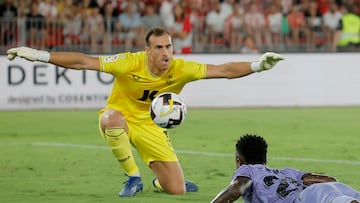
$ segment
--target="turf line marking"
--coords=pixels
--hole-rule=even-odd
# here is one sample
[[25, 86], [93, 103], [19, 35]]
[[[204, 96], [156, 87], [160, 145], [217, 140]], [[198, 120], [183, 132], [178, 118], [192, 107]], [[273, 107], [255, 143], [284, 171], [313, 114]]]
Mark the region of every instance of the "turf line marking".
[[[359, 161], [338, 160], [310, 159], [312, 158], [301, 158], [281, 157], [269, 157], [269, 159], [276, 160], [283, 160], [309, 162], [315, 162], [332, 163], [343, 164], [360, 165]], [[74, 144], [56, 143], [38, 142], [34, 142], [36, 143], [31, 143], [32, 145], [45, 146], [66, 147], [83, 148], [100, 149], [104, 149], [108, 150], [109, 149], [107, 146], [87, 145]], [[183, 154], [197, 155], [210, 156], [228, 157], [232, 157], [235, 155], [233, 154], [221, 153], [207, 152], [203, 152], [187, 150], [176, 150], [176, 153]]]
[[[290, 161], [311, 162], [319, 162], [326, 163], [343, 164], [356, 165], [360, 165], [360, 161], [338, 160], [322, 159], [304, 158], [282, 157], [269, 157], [270, 160], [281, 160]], [[33, 142], [31, 143], [6, 143], [9, 144], [28, 144], [36, 146], [55, 147], [62, 147], [75, 148], [96, 149], [109, 150], [108, 146], [90, 145], [72, 144], [60, 143], [38, 142]], [[203, 152], [188, 150], [176, 150], [176, 153], [181, 154], [188, 154], [192, 155], [209, 156], [228, 157], [232, 157], [235, 155], [233, 154], [222, 153], [208, 152]], [[5, 143], [0, 143], [3, 144]]]
[[[302, 158], [282, 157], [270, 157], [267, 159], [274, 160], [283, 160], [288, 161], [286, 160], [292, 161], [311, 162], [317, 162], [330, 163], [343, 164], [360, 165], [360, 161], [339, 160], [319, 159], [306, 158]], [[231, 157], [235, 156], [232, 154], [221, 153], [205, 152], [191, 151], [185, 150], [176, 150], [177, 153], [184, 154], [198, 155], [211, 156]]]
[[110, 148], [106, 146], [90, 145], [73, 144], [60, 143], [56, 143], [42, 142], [34, 142], [29, 144], [32, 144], [30, 145], [43, 146], [60, 147], [78, 148], [82, 148], [95, 149], [108, 149]]

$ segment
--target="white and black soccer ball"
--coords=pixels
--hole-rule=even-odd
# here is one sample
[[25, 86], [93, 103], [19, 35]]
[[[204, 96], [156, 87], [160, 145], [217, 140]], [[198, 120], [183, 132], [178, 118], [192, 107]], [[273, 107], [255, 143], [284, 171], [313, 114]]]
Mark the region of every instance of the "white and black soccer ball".
[[163, 128], [168, 128], [166, 129], [174, 128], [178, 126], [185, 120], [187, 112], [187, 109], [184, 100], [178, 94], [170, 92], [165, 92], [155, 97], [151, 104], [150, 109], [150, 111], [151, 117], [154, 122], [154, 123]]

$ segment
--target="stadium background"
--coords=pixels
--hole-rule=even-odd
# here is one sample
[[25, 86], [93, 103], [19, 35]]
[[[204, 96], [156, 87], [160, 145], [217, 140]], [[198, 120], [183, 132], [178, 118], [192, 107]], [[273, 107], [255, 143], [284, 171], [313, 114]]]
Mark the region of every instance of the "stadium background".
[[[0, 29], [11, 28], [5, 32], [1, 32], [0, 57], [0, 146], [0, 202], [172, 202], [208, 202], [222, 188], [227, 184], [234, 169], [233, 153], [235, 140], [243, 133], [259, 133], [269, 141], [269, 165], [276, 167], [295, 166], [303, 170], [329, 174], [359, 190], [360, 170], [360, 139], [358, 135], [360, 116], [359, 74], [360, 54], [357, 46], [350, 46], [335, 52], [321, 39], [317, 45], [307, 43], [303, 37], [297, 44], [287, 41], [274, 45], [272, 50], [281, 52], [286, 58], [275, 69], [241, 79], [201, 81], [190, 84], [184, 89], [183, 95], [190, 108], [184, 125], [171, 131], [171, 137], [180, 157], [186, 177], [198, 183], [200, 187], [200, 192], [179, 197], [153, 193], [151, 189], [152, 174], [137, 157], [145, 183], [145, 190], [135, 198], [118, 200], [117, 193], [121, 186], [123, 175], [97, 131], [97, 110], [103, 106], [111, 86], [111, 77], [90, 71], [80, 71], [66, 70], [48, 64], [27, 62], [21, 58], [11, 62], [6, 59], [5, 51], [12, 46], [25, 45], [57, 51], [62, 50], [81, 51], [91, 54], [106, 54], [126, 50], [123, 42], [116, 41], [104, 47], [101, 40], [96, 43], [102, 49], [92, 49], [91, 39], [67, 44], [63, 35], [51, 28], [62, 28], [51, 22], [45, 31], [47, 39], [31, 44], [27, 37], [28, 32], [23, 32], [12, 26], [19, 21], [11, 18], [9, 22], [0, 17], [1, 24]], [[240, 44], [235, 50], [231, 50], [230, 43], [219, 38], [212, 50], [210, 40], [201, 45], [198, 41], [194, 41], [191, 54], [182, 54], [177, 56], [204, 62], [219, 63], [236, 60], [256, 60], [264, 50], [269, 50], [269, 44], [261, 45], [253, 52], [242, 52], [244, 44]], [[30, 8], [30, 1], [9, 1], [15, 4], [27, 3], [26, 8]], [[195, 37], [204, 34], [197, 29], [193, 29]], [[135, 44], [131, 44], [131, 50], [142, 49]], [[356, 9], [358, 1], [341, 1], [354, 4]], [[254, 1], [264, 5], [264, 1]], [[209, 3], [209, 1], [193, 1]], [[317, 36], [324, 36], [322, 32]]]
[[[27, 45], [32, 47], [53, 50], [65, 50], [78, 51], [96, 54], [103, 53], [112, 53], [120, 51], [130, 51], [143, 50], [144, 44], [142, 38], [146, 29], [152, 26], [162, 25], [168, 27], [176, 41], [175, 52], [180, 53], [256, 53], [271, 50], [279, 52], [323, 52], [346, 51], [359, 51], [358, 40], [355, 46], [348, 43], [341, 47], [337, 47], [336, 31], [342, 31], [338, 26], [340, 18], [348, 12], [360, 15], [360, 1], [356, 0], [216, 0], [107, 0], [0, 0], [0, 53], [4, 53], [9, 47]], [[176, 5], [177, 11], [173, 10]]]

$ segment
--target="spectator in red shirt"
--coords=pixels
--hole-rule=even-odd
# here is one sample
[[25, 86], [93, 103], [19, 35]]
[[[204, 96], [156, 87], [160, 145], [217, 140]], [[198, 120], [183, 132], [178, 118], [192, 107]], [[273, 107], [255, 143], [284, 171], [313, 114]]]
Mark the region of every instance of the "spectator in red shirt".
[[288, 15], [287, 16], [288, 23], [290, 28], [291, 35], [291, 39], [292, 43], [299, 44], [300, 42], [300, 37], [301, 33], [305, 34], [305, 36], [307, 36], [306, 23], [304, 14], [300, 11], [297, 5], [293, 5]]

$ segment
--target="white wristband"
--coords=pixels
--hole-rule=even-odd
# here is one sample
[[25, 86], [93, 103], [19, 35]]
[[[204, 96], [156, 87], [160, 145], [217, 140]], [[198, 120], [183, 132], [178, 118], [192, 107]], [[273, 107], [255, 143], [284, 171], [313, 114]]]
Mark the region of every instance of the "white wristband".
[[261, 70], [260, 65], [260, 63], [258, 62], [252, 62], [251, 65], [251, 70], [254, 72], [259, 72]]
[[39, 51], [38, 49], [37, 54], [37, 60], [43, 62], [47, 63], [48, 61], [49, 63], [50, 57], [50, 53], [47, 51]]

